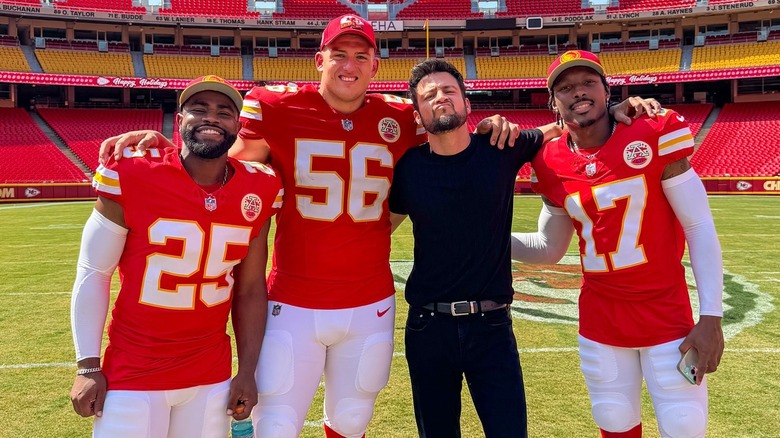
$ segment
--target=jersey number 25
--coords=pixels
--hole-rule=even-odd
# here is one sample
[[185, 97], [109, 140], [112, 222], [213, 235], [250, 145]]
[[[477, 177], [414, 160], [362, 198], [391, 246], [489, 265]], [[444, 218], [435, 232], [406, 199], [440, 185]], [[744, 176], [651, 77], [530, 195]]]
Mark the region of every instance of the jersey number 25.
[[[240, 259], [232, 260], [226, 258], [229, 245], [249, 246], [251, 228], [212, 224], [210, 238], [207, 242], [205, 233], [197, 222], [191, 221], [160, 219], [150, 226], [148, 231], [149, 243], [153, 245], [165, 245], [170, 239], [183, 241], [182, 255], [175, 255], [156, 253], [148, 257], [141, 290], [140, 302], [152, 306], [179, 310], [194, 309], [198, 283], [187, 284], [186, 280], [196, 274], [202, 265], [202, 257], [206, 257], [200, 284], [200, 299], [205, 305], [210, 307], [218, 305], [230, 299], [234, 279], [230, 273], [233, 267], [239, 263]], [[162, 289], [161, 278], [165, 274], [181, 278], [173, 290]], [[219, 280], [224, 278], [228, 286], [219, 287]]]

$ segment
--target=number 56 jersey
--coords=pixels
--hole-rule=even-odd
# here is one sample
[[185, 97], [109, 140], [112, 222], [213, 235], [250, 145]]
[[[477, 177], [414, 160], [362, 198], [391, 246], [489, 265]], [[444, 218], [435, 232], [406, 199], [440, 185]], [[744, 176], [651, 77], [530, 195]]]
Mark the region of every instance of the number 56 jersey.
[[655, 119], [642, 116], [630, 126], [619, 124], [609, 140], [601, 147], [575, 153], [568, 146], [568, 130], [562, 137], [545, 145], [533, 160], [532, 188], [555, 204], [564, 208], [572, 219], [578, 235], [583, 278], [579, 302], [580, 334], [590, 340], [620, 347], [639, 347], [655, 345], [686, 336], [693, 325], [689, 296], [681, 259], [685, 248], [684, 234], [661, 187], [662, 174], [667, 165], [692, 154], [694, 142], [690, 131], [682, 116], [670, 110], [662, 110]]
[[115, 303], [109, 328], [109, 344], [105, 352], [103, 365], [109, 389], [136, 390], [171, 390], [226, 381], [231, 375], [231, 348], [226, 326], [231, 305], [234, 281], [233, 268], [246, 256], [250, 241], [257, 236], [263, 224], [281, 206], [281, 180], [269, 167], [228, 159], [235, 173], [224, 186], [209, 194], [193, 181], [182, 165], [176, 148], [150, 149], [142, 154], [127, 148], [122, 159], [98, 168], [93, 183], [99, 195], [119, 203], [123, 209], [128, 235], [119, 264], [120, 291]]
[[313, 86], [300, 87], [288, 86], [254, 88], [246, 95], [241, 115], [243, 128], [240, 134], [243, 139], [265, 139], [270, 146], [271, 164], [281, 173], [286, 191], [285, 203], [278, 215], [274, 246], [273, 266], [268, 281], [270, 299], [310, 309], [339, 309], [356, 307], [376, 302], [394, 294], [394, 284], [389, 265], [390, 227], [387, 200], [395, 163], [407, 149], [426, 142], [426, 131], [414, 122], [413, 111], [409, 101], [395, 96], [371, 94], [365, 96], [363, 106], [347, 116], [332, 109]]

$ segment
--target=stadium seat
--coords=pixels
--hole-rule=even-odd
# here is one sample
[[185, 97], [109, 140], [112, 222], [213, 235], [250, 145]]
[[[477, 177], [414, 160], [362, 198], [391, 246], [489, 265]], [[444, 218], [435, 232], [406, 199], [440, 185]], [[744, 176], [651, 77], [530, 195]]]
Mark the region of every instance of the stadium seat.
[[39, 128], [27, 112], [20, 108], [0, 108], [0, 151], [3, 157], [0, 161], [0, 183], [52, 182], [63, 183], [88, 181], [89, 177], [63, 154]]
[[170, 8], [160, 8], [157, 12], [161, 15], [181, 15], [230, 18], [257, 18], [261, 15], [257, 12], [252, 12], [248, 11], [247, 0], [222, 0], [218, 1], [204, 0], [170, 0]]
[[31, 70], [23, 53], [18, 45], [15, 47], [2, 45], [0, 48], [0, 59], [2, 59], [2, 70], [8, 71], [25, 72], [30, 72]]
[[239, 56], [222, 56], [218, 57], [185, 55], [169, 55], [156, 53], [152, 55], [143, 55], [147, 76], [152, 77], [191, 79], [206, 75], [217, 75], [226, 79], [233, 79], [238, 80], [242, 79], [242, 62]]
[[780, 41], [768, 41], [758, 44], [738, 44], [716, 45], [706, 45], [703, 47], [695, 47], [693, 51], [691, 70], [709, 70], [761, 66], [776, 65], [780, 64]]
[[97, 157], [100, 144], [106, 138], [134, 130], [148, 129], [162, 131], [162, 110], [94, 109], [70, 109], [42, 108], [37, 111], [41, 116], [76, 155], [89, 167], [94, 171], [97, 167], [98, 163]]
[[396, 17], [399, 20], [428, 19], [436, 20], [447, 19], [456, 19], [483, 18], [482, 12], [472, 12], [471, 4], [471, 0], [417, 0], [399, 11]]
[[118, 76], [133, 77], [134, 71], [130, 53], [106, 53], [77, 50], [60, 50], [48, 48], [46, 49], [36, 49], [35, 54], [45, 73], [57, 73], [91, 75]]
[[680, 8], [690, 8], [696, 5], [696, 0], [623, 0], [618, 0], [618, 6], [611, 6], [607, 8], [608, 13], [619, 12], [639, 11], [666, 10]]
[[691, 160], [692, 165], [701, 176], [775, 176], [780, 174], [780, 102], [727, 103], [720, 113], [717, 120]]
[[357, 12], [348, 6], [343, 4], [336, 0], [284, 0], [282, 4], [284, 11], [272, 13], [275, 19], [331, 19], [346, 14]]
[[495, 16], [502, 17], [513, 17], [534, 16], [555, 15], [559, 16], [568, 15], [573, 15], [592, 14], [594, 10], [591, 8], [582, 8], [582, 0], [560, 0], [551, 2], [547, 0], [535, 0], [513, 1], [510, 0], [506, 2], [506, 12], [497, 12]]

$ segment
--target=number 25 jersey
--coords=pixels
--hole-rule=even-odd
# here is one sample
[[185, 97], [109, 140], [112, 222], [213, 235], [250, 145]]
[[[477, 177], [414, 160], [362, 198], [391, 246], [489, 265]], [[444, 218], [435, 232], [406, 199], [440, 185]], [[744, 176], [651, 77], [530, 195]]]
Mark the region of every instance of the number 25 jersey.
[[389, 266], [390, 228], [387, 200], [395, 163], [407, 149], [427, 141], [425, 131], [414, 122], [413, 111], [407, 100], [395, 96], [372, 94], [366, 95], [362, 108], [347, 116], [332, 109], [312, 85], [302, 87], [286, 86], [254, 88], [246, 95], [241, 115], [243, 128], [240, 134], [243, 139], [265, 139], [270, 146], [271, 164], [281, 173], [286, 191], [285, 203], [278, 215], [272, 269], [268, 279], [269, 299], [312, 309], [335, 309], [357, 307], [378, 301], [394, 294], [394, 284]]
[[99, 195], [119, 203], [123, 209], [126, 226], [129, 230], [119, 265], [121, 288], [115, 303], [108, 331], [109, 343], [104, 356], [103, 367], [110, 389], [137, 390], [168, 390], [222, 382], [231, 376], [231, 348], [226, 329], [232, 299], [233, 269], [247, 253], [250, 241], [257, 236], [262, 225], [282, 204], [281, 180], [269, 167], [228, 159], [235, 173], [227, 183], [210, 195], [195, 183], [183, 167], [176, 148], [150, 149], [141, 154], [126, 148], [122, 159], [99, 167], [93, 183]]
[[684, 235], [660, 184], [665, 166], [693, 154], [693, 137], [682, 116], [670, 110], [662, 110], [655, 119], [646, 116], [634, 121], [630, 127], [619, 123], [608, 141], [601, 147], [573, 152], [568, 146], [568, 130], [562, 137], [545, 145], [532, 162], [532, 187], [555, 204], [564, 208], [573, 220], [578, 236], [583, 278], [579, 302], [580, 334], [593, 341], [624, 347], [639, 347], [659, 344], [686, 336], [693, 324], [685, 275], [681, 260], [685, 246]]

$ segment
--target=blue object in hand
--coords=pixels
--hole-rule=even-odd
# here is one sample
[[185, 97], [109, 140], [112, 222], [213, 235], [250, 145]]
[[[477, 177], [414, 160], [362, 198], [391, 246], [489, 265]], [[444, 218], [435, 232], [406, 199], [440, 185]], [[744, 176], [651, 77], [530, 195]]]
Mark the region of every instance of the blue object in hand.
[[231, 425], [231, 438], [255, 438], [253, 424], [250, 417], [246, 419], [239, 421], [232, 420]]

